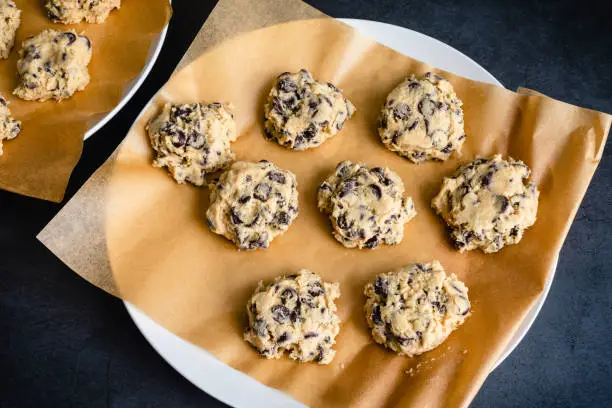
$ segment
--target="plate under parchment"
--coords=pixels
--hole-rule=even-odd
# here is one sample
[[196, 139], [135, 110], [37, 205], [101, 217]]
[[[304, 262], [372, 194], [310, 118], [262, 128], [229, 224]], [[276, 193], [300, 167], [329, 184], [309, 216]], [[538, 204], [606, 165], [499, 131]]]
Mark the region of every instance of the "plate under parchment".
[[[266, 386], [217, 360], [212, 354], [176, 336], [159, 325], [131, 304], [124, 302], [129, 313], [138, 328], [153, 347], [174, 369], [199, 388], [223, 402], [236, 407], [303, 407], [303, 405], [284, 393]], [[474, 80], [503, 86], [496, 78], [470, 58], [453, 48], [435, 39], [414, 31], [398, 26], [373, 21], [350, 19], [339, 19], [394, 50], [439, 68]], [[493, 369], [503, 362], [522, 340], [535, 320], [546, 298], [552, 283], [556, 266], [555, 264], [543, 292], [528, 313], [496, 363]]]
[[[163, 46], [168, 30], [168, 23], [155, 39], [154, 39], [149, 48], [146, 64], [138, 76], [129, 83], [125, 88], [120, 102], [109, 112], [104, 115], [98, 120], [90, 124], [88, 129], [84, 136], [84, 140], [85, 140], [92, 136], [118, 114], [121, 110], [131, 99], [142, 85], [152, 69], [156, 62]], [[169, 4], [173, 2], [169, 0]]]

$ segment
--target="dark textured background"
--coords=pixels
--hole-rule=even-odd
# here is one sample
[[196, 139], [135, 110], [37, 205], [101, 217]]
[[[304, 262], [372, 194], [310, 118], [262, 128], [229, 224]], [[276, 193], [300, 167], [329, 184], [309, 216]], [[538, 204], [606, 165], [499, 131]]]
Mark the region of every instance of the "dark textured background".
[[[187, 382], [153, 351], [129, 318], [121, 302], [86, 283], [70, 271], [34, 238], [62, 206], [0, 192], [0, 407], [219, 407], [224, 406]], [[475, 59], [511, 90], [523, 85], [568, 102], [612, 113], [612, 27], [605, 1], [473, 1], [439, 0], [435, 2], [388, 0], [311, 0], [307, 1], [331, 16], [371, 19], [407, 27], [439, 39]], [[609, 145], [561, 253], [558, 270], [549, 296], [535, 324], [519, 347], [487, 380], [474, 402], [473, 407], [557, 406], [612, 407], [612, 268], [608, 259], [612, 258], [612, 189], [612, 150]], [[147, 100], [163, 85], [213, 6], [213, 0], [174, 0], [175, 11], [161, 56], [144, 86], [116, 118], [85, 144], [84, 154], [72, 177], [67, 196], [67, 200], [116, 147]]]

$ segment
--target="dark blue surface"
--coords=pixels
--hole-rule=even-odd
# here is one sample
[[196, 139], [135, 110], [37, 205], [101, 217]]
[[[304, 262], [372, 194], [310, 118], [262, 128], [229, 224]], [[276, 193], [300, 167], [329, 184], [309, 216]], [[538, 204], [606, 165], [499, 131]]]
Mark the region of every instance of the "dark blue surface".
[[[183, 379], [153, 351], [129, 319], [122, 303], [81, 280], [36, 241], [35, 236], [62, 206], [0, 192], [0, 407], [219, 407], [224, 406]], [[410, 28], [441, 40], [476, 60], [510, 89], [527, 86], [564, 101], [612, 113], [612, 26], [608, 1], [469, 1], [421, 1], [309, 0], [312, 5], [333, 16], [378, 20]], [[558, 270], [549, 296], [535, 324], [519, 347], [487, 380], [474, 402], [473, 407], [566, 407], [612, 407], [612, 268], [609, 261], [612, 257], [612, 149], [608, 146], [561, 254]], [[142, 89], [120, 114], [85, 145], [83, 156], [71, 179], [67, 200], [112, 152], [150, 96], [165, 82], [214, 4], [203, 0], [174, 0], [175, 12], [161, 57]]]

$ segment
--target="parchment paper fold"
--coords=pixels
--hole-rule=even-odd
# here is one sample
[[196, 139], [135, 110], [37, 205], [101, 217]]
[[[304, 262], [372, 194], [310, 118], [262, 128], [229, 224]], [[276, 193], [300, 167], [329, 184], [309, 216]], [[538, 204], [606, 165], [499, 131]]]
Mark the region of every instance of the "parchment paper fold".
[[[463, 154], [444, 163], [413, 164], [385, 149], [376, 137], [375, 119], [387, 93], [409, 73], [421, 74], [433, 68], [395, 52], [361, 35], [346, 25], [322, 16], [298, 0], [279, 1], [222, 0], [202, 29], [181, 70], [174, 75], [135, 124], [118, 150], [40, 234], [39, 239], [82, 277], [111, 293], [133, 303], [169, 330], [215, 354], [222, 361], [264, 383], [287, 392], [307, 405], [331, 407], [414, 406], [467, 406], [535, 300], [539, 297], [603, 151], [612, 120], [611, 116], [565, 104], [527, 90], [517, 93], [436, 70], [453, 84], [464, 105], [467, 138]], [[232, 147], [240, 160], [269, 160], [297, 174], [301, 213], [287, 233], [275, 240], [268, 251], [237, 252], [231, 244], [208, 230], [204, 218], [209, 191], [173, 183], [163, 170], [153, 168], [144, 126], [165, 101], [204, 101], [233, 102], [240, 138]], [[527, 231], [522, 242], [489, 256], [479, 252], [460, 254], [450, 246], [443, 223], [429, 206], [444, 177], [465, 161], [498, 153], [526, 161], [541, 192], [537, 223]], [[398, 357], [372, 342], [363, 315], [363, 286], [371, 277], [410, 262], [438, 260], [468, 285], [474, 314], [440, 348], [415, 358]], [[328, 366], [264, 360], [242, 338], [245, 303], [258, 281], [300, 269], [308, 268], [341, 285], [339, 312], [343, 321], [334, 362]], [[407, 226], [402, 244], [369, 251], [345, 249], [332, 238], [325, 218], [317, 211], [315, 197], [318, 184], [343, 158], [391, 168], [401, 176], [419, 214]], [[313, 151], [291, 152], [263, 139], [262, 104], [274, 76], [304, 67], [310, 69], [316, 77], [336, 83], [359, 109], [340, 134]]]

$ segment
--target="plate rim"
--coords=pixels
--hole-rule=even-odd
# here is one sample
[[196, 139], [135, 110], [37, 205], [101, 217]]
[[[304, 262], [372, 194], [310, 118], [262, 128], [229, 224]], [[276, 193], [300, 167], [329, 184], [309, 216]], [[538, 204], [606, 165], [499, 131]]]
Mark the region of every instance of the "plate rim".
[[[120, 101], [112, 110], [108, 112], [97, 122], [86, 131], [83, 140], [87, 140], [95, 134], [109, 122], [122, 110], [138, 91], [150, 73], [157, 61], [163, 47], [169, 27], [169, 21], [160, 33], [155, 40], [157, 42], [149, 47], [149, 56], [145, 66], [138, 75], [135, 80], [130, 81], [132, 83], [125, 93], [125, 90]], [[170, 5], [173, 0], [169, 0]]]
[[[126, 300], [122, 300], [130, 317], [142, 335], [164, 361], [191, 383], [204, 392], [230, 406], [259, 406], [252, 399], [242, 400], [245, 405], [239, 404], [233, 405], [240, 397], [233, 393], [224, 394], [218, 390], [221, 385], [217, 377], [209, 379], [217, 383], [217, 388], [211, 392], [211, 387], [204, 387], [193, 379], [186, 371], [170, 358], [167, 358], [168, 354], [160, 345], [163, 341], [154, 338], [152, 332], [157, 330], [175, 340], [183, 343], [183, 347], [192, 348], [206, 355], [211, 359], [211, 364], [220, 364], [223, 370], [233, 371], [235, 375], [240, 375], [257, 384], [257, 388], [266, 388], [269, 396], [275, 393], [283, 395], [286, 399], [281, 406], [267, 399], [266, 408], [279, 406], [285, 407], [290, 406], [303, 407], [304, 405], [295, 400], [292, 396], [258, 382], [254, 379], [222, 362], [206, 350], [190, 343], [175, 335], [158, 324]], [[549, 276], [545, 284], [542, 292], [528, 311], [504, 350], [491, 368], [490, 373], [500, 366], [516, 348], [524, 338], [539, 314], [547, 297], [553, 282], [558, 263], [558, 256], [557, 256]], [[471, 58], [448, 44], [422, 33], [408, 28], [393, 24], [364, 19], [344, 18], [336, 18], [340, 21], [352, 25], [364, 24], [373, 27], [385, 26], [389, 29], [396, 30], [403, 30], [428, 42], [434, 42], [480, 69], [489, 77], [488, 83], [503, 87], [502, 83], [483, 67]], [[135, 124], [148, 108], [154, 99], [155, 94], [146, 104], [134, 122]]]

